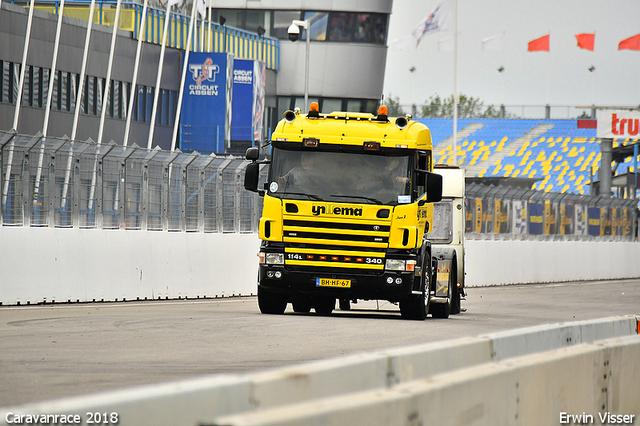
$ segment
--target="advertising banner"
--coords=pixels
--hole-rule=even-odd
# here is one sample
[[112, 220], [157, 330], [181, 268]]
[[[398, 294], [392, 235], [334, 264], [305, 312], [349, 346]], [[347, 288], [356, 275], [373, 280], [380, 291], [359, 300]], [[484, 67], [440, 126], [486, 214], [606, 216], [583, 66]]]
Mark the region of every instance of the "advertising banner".
[[601, 234], [600, 208], [592, 207], [588, 207], [588, 234], [591, 236], [600, 236]]
[[587, 210], [586, 206], [579, 205], [574, 206], [575, 214], [575, 235], [583, 236], [587, 235]]
[[514, 223], [514, 233], [520, 235], [527, 234], [527, 201], [513, 201]]
[[636, 139], [640, 138], [639, 134], [640, 122], [640, 112], [636, 111], [616, 110], [597, 110], [596, 114], [597, 122], [597, 138], [627, 138]]
[[233, 72], [233, 56], [225, 53], [210, 53], [190, 52], [185, 83], [180, 128], [180, 149], [184, 152], [197, 151], [203, 153], [224, 153], [230, 141], [232, 111], [231, 107], [233, 83], [231, 76]]
[[529, 202], [529, 234], [534, 235], [543, 235], [543, 225], [544, 211], [545, 205], [540, 203]]
[[511, 232], [511, 218], [510, 214], [511, 208], [511, 200], [495, 200], [494, 227], [494, 232], [502, 234]]
[[560, 207], [561, 214], [560, 223], [560, 234], [565, 235], [573, 235], [575, 231], [575, 226], [574, 222], [575, 218], [575, 206], [572, 204], [561, 204]]
[[545, 205], [544, 228], [544, 233], [547, 235], [553, 235], [557, 233], [557, 217], [558, 219], [557, 211], [558, 203], [553, 203], [549, 200], [545, 200]]
[[235, 59], [233, 74], [233, 92], [231, 136], [231, 141], [242, 143], [247, 146], [252, 146], [256, 140], [262, 140], [263, 117], [265, 101], [266, 67], [263, 62], [251, 60]]

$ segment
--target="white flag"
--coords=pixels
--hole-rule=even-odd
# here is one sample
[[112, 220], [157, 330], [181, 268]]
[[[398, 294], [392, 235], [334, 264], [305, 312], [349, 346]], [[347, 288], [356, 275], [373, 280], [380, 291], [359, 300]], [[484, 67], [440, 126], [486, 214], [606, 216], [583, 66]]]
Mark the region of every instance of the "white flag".
[[202, 19], [204, 19], [206, 12], [205, 1], [203, 0], [194, 0], [197, 1], [197, 5], [196, 6], [198, 11], [201, 16]]
[[502, 40], [503, 36], [501, 35], [497, 35], [499, 36], [494, 36], [483, 39], [482, 44], [481, 46], [482, 50], [502, 50]]
[[450, 52], [454, 51], [454, 38], [452, 37], [446, 37], [448, 38], [438, 40], [438, 51], [446, 52]]
[[390, 49], [396, 51], [412, 51], [414, 47], [413, 36], [406, 36], [401, 38], [395, 39], [390, 43]]
[[440, 31], [447, 31], [452, 27], [454, 10], [453, 0], [445, 0], [437, 6], [433, 12], [421, 21], [412, 33], [418, 44], [424, 36], [431, 32]]

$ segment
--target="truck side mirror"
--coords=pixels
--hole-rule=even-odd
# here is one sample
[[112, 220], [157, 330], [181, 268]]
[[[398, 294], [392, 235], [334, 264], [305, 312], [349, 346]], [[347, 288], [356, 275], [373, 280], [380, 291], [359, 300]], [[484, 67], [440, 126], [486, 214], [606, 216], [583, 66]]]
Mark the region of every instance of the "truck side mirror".
[[245, 171], [245, 176], [244, 185], [245, 189], [254, 192], [258, 192], [259, 168], [260, 164], [254, 161], [248, 164]]
[[245, 158], [253, 162], [257, 161], [259, 157], [259, 148], [257, 147], [248, 147], [246, 151]]
[[427, 197], [426, 202], [430, 203], [442, 201], [442, 196], [443, 184], [442, 175], [430, 172], [426, 172], [425, 175], [426, 179], [426, 183]]

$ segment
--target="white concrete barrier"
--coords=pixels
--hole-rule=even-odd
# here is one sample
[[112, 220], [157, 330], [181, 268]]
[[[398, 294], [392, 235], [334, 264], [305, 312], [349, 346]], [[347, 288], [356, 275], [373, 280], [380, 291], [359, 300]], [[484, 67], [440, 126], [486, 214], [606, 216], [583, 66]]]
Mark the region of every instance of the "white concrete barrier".
[[[626, 418], [626, 424], [636, 424], [640, 416], [640, 399], [637, 392], [637, 385], [640, 375], [637, 360], [640, 356], [640, 336], [636, 335], [600, 341], [595, 344], [585, 344], [467, 368], [404, 383], [391, 388], [370, 390], [353, 394], [313, 400], [245, 413], [218, 417], [209, 424], [219, 426], [254, 426], [365, 425], [369, 426], [408, 425], [510, 425], [607, 424], [599, 421], [601, 416], [614, 415], [616, 420]], [[562, 421], [570, 416], [579, 416], [587, 421]], [[619, 378], [619, 383], [612, 380], [612, 375]]]
[[5, 305], [47, 302], [136, 300], [217, 297], [236, 295], [256, 294], [258, 238], [255, 234], [233, 234], [71, 229], [43, 228], [16, 228], [0, 226], [0, 302]]
[[[214, 376], [168, 384], [0, 409], [0, 425], [11, 424], [6, 415], [77, 414], [85, 418], [88, 413], [118, 413], [119, 425], [192, 425], [199, 424], [238, 425], [263, 425], [444, 424], [522, 424], [527, 425], [556, 424], [561, 411], [579, 414], [596, 406], [620, 415], [640, 412], [637, 383], [640, 378], [640, 336], [636, 335], [639, 317], [626, 316], [596, 320], [544, 326], [350, 356], [245, 375]], [[530, 337], [535, 344], [523, 344]]]
[[518, 284], [613, 279], [636, 278], [640, 277], [640, 243], [634, 242], [563, 241], [511, 240], [467, 240], [465, 257], [466, 281], [468, 287], [508, 284]]
[[[233, 234], [71, 229], [0, 226], [0, 304], [6, 305], [77, 301], [81, 302], [218, 297], [256, 294], [258, 238], [256, 234]], [[468, 240], [465, 258], [468, 287], [507, 284], [633, 278], [640, 278], [640, 244], [624, 242], [538, 241], [489, 241]]]

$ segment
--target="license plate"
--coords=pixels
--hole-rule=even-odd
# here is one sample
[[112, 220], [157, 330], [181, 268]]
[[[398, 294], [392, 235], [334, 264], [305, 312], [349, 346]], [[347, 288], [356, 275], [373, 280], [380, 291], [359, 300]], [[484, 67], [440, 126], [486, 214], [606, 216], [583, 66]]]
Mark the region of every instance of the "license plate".
[[343, 279], [316, 278], [316, 286], [321, 287], [331, 287], [346, 288], [350, 288], [351, 284], [351, 280]]

